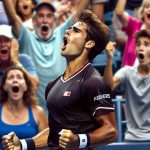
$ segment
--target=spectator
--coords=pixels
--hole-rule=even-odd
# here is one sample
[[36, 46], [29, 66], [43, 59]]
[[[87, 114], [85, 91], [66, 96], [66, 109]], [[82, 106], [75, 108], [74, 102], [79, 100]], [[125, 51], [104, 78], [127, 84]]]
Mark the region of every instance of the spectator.
[[[109, 26], [110, 30], [111, 30], [110, 41], [116, 41], [117, 43], [117, 48], [119, 45], [119, 50], [123, 50], [122, 49], [124, 46], [124, 44], [126, 40], [126, 36], [124, 32], [122, 30], [121, 32], [121, 27], [120, 22], [116, 16], [116, 14], [114, 12], [115, 8], [117, 4], [118, 0], [108, 0], [105, 4], [104, 18], [104, 22]], [[141, 4], [142, 0], [127, 0], [125, 8], [125, 11], [129, 13], [129, 14], [133, 16], [137, 16], [135, 9], [136, 10], [137, 10]], [[117, 32], [116, 34], [116, 30], [120, 32], [119, 33]]]
[[[16, 133], [19, 138], [30, 138], [34, 136], [39, 132], [43, 130], [48, 127], [48, 122], [45, 114], [41, 107], [37, 106], [37, 98], [34, 93], [32, 87], [31, 81], [25, 72], [19, 67], [15, 66], [11, 66], [11, 67], [7, 69], [3, 76], [1, 85], [0, 90], [0, 143], [3, 135], [13, 131]], [[1, 150], [3, 148], [1, 147], [0, 147]]]
[[25, 53], [32, 57], [31, 58], [34, 62], [38, 76], [39, 76], [40, 82], [38, 93], [38, 96], [40, 100], [40, 104], [44, 109], [45, 110], [47, 109], [45, 100], [44, 95], [46, 86], [49, 81], [53, 81], [55, 79], [65, 71], [66, 65], [66, 60], [61, 55], [61, 48], [63, 36], [65, 34], [65, 30], [69, 28], [71, 24], [75, 17], [87, 7], [89, 3], [89, 0], [81, 0], [78, 2], [75, 10], [71, 17], [63, 24], [54, 30], [55, 26], [55, 22], [54, 15], [55, 9], [52, 4], [46, 1], [46, 0], [41, 2], [37, 6], [33, 15], [33, 22], [35, 31], [33, 32], [29, 31], [28, 29], [24, 27], [21, 20], [19, 19], [12, 6], [12, 1], [10, 0], [3, 0], [4, 6], [10, 21], [13, 27], [13, 30], [16, 36], [19, 40], [20, 49], [20, 53]]
[[[90, 63], [95, 56], [100, 53], [105, 47], [108, 41], [109, 37], [109, 31], [107, 26], [100, 21], [96, 15], [89, 10], [84, 10], [81, 14], [77, 20], [66, 32], [64, 39], [64, 43], [62, 46], [62, 50], [61, 54], [66, 58], [67, 62], [67, 67], [65, 73], [58, 78], [52, 82], [48, 84], [45, 94], [47, 100], [47, 104], [49, 112], [49, 129], [51, 130], [46, 129], [40, 134], [32, 139], [25, 140], [21, 140], [23, 150], [26, 142], [27, 142], [27, 149], [33, 149], [40, 148], [47, 145], [51, 148], [56, 150], [61, 149], [69, 149], [67, 150], [76, 149], [83, 149], [94, 150], [96, 145], [101, 145], [106, 144], [112, 142], [116, 139], [117, 135], [114, 111], [113, 105], [111, 99], [111, 89], [106, 83], [98, 72], [98, 71], [93, 68]], [[20, 149], [20, 144], [19, 140], [13, 132], [3, 137], [3, 143], [5, 144], [6, 150], [16, 148]]]
[[121, 22], [123, 27], [123, 31], [125, 31], [128, 37], [125, 47], [123, 56], [122, 65], [123, 66], [127, 65], [132, 66], [134, 64], [136, 56], [135, 49], [135, 41], [134, 34], [141, 29], [143, 29], [150, 30], [150, 21], [149, 17], [150, 13], [150, 1], [148, 0], [143, 0], [141, 7], [141, 11], [142, 10], [140, 13], [141, 17], [141, 20], [136, 19], [138, 18], [133, 17], [124, 11], [124, 10], [126, 3], [127, 0], [119, 0], [116, 7], [115, 12], [117, 16]]
[[112, 90], [114, 90], [121, 83], [125, 90], [126, 108], [126, 109], [127, 130], [125, 134], [125, 141], [150, 141], [150, 117], [149, 115], [150, 111], [149, 106], [150, 108], [150, 33], [146, 30], [139, 30], [141, 31], [137, 32], [135, 37], [136, 41], [136, 55], [139, 62], [138, 66], [126, 66], [122, 68], [113, 76], [112, 73], [112, 68], [111, 66], [114, 47], [113, 48], [113, 43], [110, 43], [106, 48], [108, 58], [107, 62], [107, 66], [105, 72], [105, 80], [109, 81], [109, 84], [112, 85]]
[[32, 18], [32, 14], [34, 9], [36, 5], [36, 1], [34, 0], [27, 0], [21, 1], [23, 0], [17, 0], [15, 6], [15, 8], [16, 12], [21, 19], [24, 25], [30, 29], [31, 30], [33, 30]]
[[24, 54], [19, 54], [19, 57], [18, 54], [18, 46], [19, 46], [17, 42], [13, 37], [11, 30], [11, 27], [7, 25], [0, 25], [0, 81], [6, 69], [12, 65], [16, 65], [24, 67], [23, 68], [29, 76], [31, 78], [32, 82], [32, 83], [34, 87], [35, 93], [37, 90], [39, 82], [34, 66], [32, 61], [30, 57]]

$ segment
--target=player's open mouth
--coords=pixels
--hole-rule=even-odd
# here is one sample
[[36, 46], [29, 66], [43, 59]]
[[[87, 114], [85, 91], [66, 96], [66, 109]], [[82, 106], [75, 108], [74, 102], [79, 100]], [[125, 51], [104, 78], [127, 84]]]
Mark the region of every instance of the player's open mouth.
[[64, 46], [66, 46], [68, 42], [66, 37], [64, 37]]
[[64, 36], [63, 40], [63, 44], [62, 49], [63, 51], [65, 49], [67, 44], [68, 44], [67, 37]]
[[18, 86], [14, 86], [13, 85], [12, 90], [14, 93], [18, 93], [19, 91], [19, 87]]

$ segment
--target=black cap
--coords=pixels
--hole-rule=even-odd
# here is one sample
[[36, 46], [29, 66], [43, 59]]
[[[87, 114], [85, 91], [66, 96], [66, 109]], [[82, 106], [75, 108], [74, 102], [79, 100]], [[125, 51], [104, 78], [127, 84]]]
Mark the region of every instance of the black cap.
[[35, 11], [38, 11], [40, 7], [41, 8], [42, 6], [46, 6], [49, 7], [52, 12], [55, 12], [55, 8], [50, 2], [46, 2], [44, 1], [42, 2], [41, 2], [38, 4], [37, 5], [35, 8]]

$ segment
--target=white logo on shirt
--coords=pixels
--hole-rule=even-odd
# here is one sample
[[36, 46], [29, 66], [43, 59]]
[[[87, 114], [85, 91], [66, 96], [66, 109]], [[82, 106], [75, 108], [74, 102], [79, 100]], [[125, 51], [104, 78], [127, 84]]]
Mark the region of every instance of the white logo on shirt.
[[65, 91], [63, 95], [64, 96], [70, 96], [71, 95], [71, 91]]
[[94, 101], [103, 99], [107, 99], [110, 98], [110, 94], [102, 94], [94, 97]]

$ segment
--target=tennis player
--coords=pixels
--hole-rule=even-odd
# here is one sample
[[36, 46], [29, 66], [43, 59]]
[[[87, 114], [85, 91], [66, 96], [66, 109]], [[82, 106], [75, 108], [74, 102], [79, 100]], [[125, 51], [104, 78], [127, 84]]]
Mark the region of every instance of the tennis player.
[[109, 30], [107, 26], [98, 19], [96, 15], [89, 10], [84, 10], [74, 24], [67, 30], [63, 40], [65, 41], [62, 47], [61, 55], [66, 58], [67, 62], [66, 70], [63, 75], [59, 77], [55, 80], [47, 85], [45, 96], [47, 101], [47, 105], [49, 113], [48, 120], [49, 118], [49, 128], [45, 130], [41, 133], [31, 139], [27, 139], [19, 140], [15, 133], [11, 133], [7, 135], [3, 136], [3, 143], [6, 150], [9, 150], [15, 148], [18, 150], [20, 149], [25, 150], [25, 149], [32, 150], [39, 148], [45, 147], [49, 147], [50, 150], [70, 149], [94, 149], [96, 145], [103, 145], [114, 141], [117, 137], [117, 132], [114, 111], [113, 105], [111, 99], [111, 89], [109, 85], [103, 80], [103, 78], [96, 69], [94, 69], [90, 63], [95, 56], [102, 52], [106, 45], [109, 39]]

